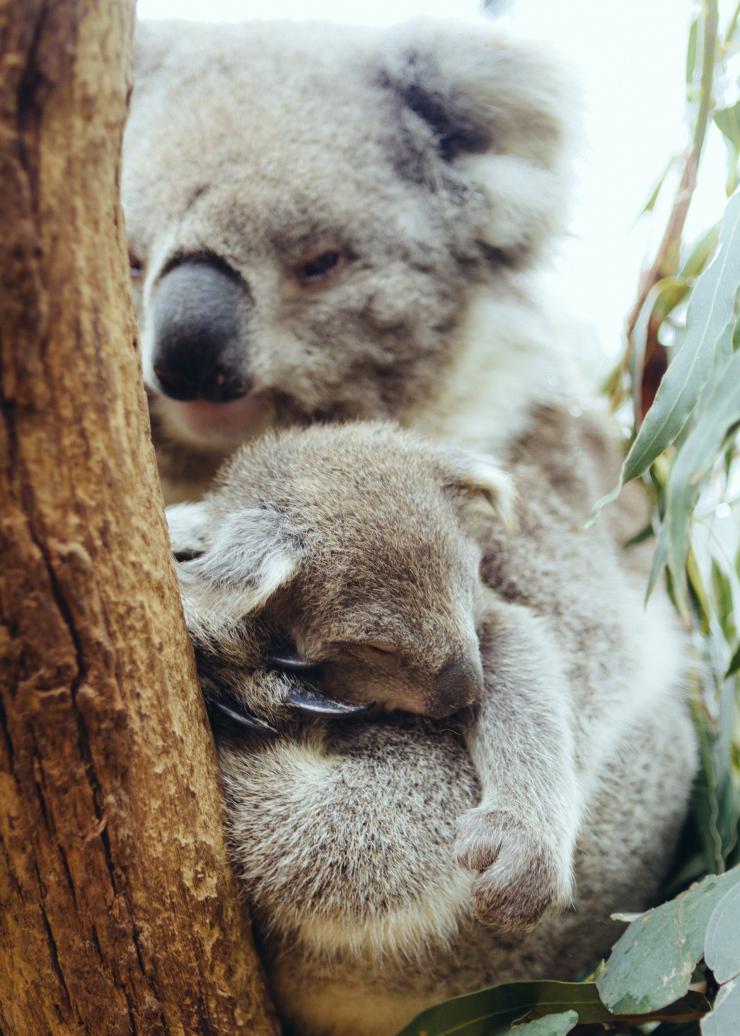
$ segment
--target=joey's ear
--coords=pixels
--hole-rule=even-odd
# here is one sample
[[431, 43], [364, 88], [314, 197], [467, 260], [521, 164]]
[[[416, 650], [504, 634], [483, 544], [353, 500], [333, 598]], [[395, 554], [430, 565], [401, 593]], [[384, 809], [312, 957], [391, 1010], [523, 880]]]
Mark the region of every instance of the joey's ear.
[[380, 81], [395, 93], [401, 125], [398, 168], [401, 173], [433, 186], [445, 181], [439, 163], [444, 163], [465, 181], [480, 188], [489, 205], [488, 223], [482, 230], [482, 242], [513, 261], [529, 253], [541, 237], [560, 229], [568, 181], [570, 143], [577, 108], [576, 93], [555, 61], [535, 47], [510, 40], [490, 29], [421, 19], [388, 31]]
[[277, 590], [288, 582], [298, 569], [301, 551], [286, 529], [284, 517], [271, 507], [245, 507], [220, 520], [208, 511], [207, 503], [198, 504], [180, 504], [167, 509], [171, 540], [188, 627], [204, 636], [215, 636], [220, 629], [258, 611]]
[[485, 520], [495, 514], [509, 532], [514, 531], [516, 524], [516, 491], [511, 478], [491, 457], [452, 447], [439, 450], [437, 456], [439, 469], [446, 489], [455, 495], [460, 501], [466, 516]]

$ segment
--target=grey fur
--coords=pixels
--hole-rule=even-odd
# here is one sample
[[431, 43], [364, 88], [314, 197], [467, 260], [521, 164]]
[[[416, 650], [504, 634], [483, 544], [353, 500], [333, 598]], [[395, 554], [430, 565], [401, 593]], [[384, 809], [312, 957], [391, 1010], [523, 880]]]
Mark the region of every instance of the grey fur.
[[[619, 458], [598, 418], [586, 414], [578, 422], [550, 409], [501, 458], [519, 493], [516, 533], [496, 511], [507, 511], [508, 483], [489, 459], [483, 480], [480, 458], [464, 458], [382, 425], [318, 428], [270, 437], [242, 451], [203, 503], [171, 509], [173, 546], [203, 554], [179, 566], [187, 616], [208, 693], [227, 688], [281, 725], [280, 738], [221, 738], [220, 752], [233, 854], [259, 925], [278, 1004], [300, 1034], [389, 1035], [433, 1001], [493, 982], [542, 976], [572, 978], [608, 948], [616, 932], [609, 913], [643, 909], [654, 896], [675, 844], [696, 764], [696, 750], [684, 693], [684, 647], [666, 602], [658, 596], [643, 615], [644, 554], [623, 554], [617, 545], [640, 517], [629, 493], [593, 530], [582, 531], [583, 506], [611, 484]], [[293, 722], [282, 707], [287, 682], [260, 667], [270, 637], [287, 634], [306, 658], [321, 658], [330, 642], [364, 639], [391, 642], [410, 662], [405, 679], [390, 687], [389, 703], [426, 703], [424, 689], [465, 635], [471, 613], [479, 634], [486, 683], [478, 720], [469, 724], [394, 714], [378, 721]], [[361, 696], [363, 683], [348, 679], [348, 694]], [[371, 696], [382, 693], [382, 678], [376, 678]]]
[[[161, 472], [168, 500], [196, 498], [236, 444], [270, 427], [327, 419], [392, 417], [447, 442], [503, 441], [522, 430], [531, 402], [552, 402], [562, 375], [552, 322], [539, 314], [541, 293], [533, 279], [563, 222], [574, 107], [570, 86], [547, 56], [498, 34], [441, 22], [420, 21], [385, 32], [325, 25], [142, 23], [137, 30], [135, 86], [125, 139], [122, 191], [131, 251], [142, 267], [135, 281], [144, 363]], [[244, 303], [237, 314], [251, 395], [235, 404], [192, 405], [157, 395], [152, 356], [155, 348], [157, 296], [173, 264], [206, 255], [228, 265], [243, 285]], [[301, 261], [332, 248], [342, 256], [336, 275], [301, 288], [295, 277]]]

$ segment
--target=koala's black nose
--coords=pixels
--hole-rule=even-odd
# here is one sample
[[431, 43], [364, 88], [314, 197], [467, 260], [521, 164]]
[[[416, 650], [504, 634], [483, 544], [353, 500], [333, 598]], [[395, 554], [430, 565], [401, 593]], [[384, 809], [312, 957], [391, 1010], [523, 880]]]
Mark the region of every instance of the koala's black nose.
[[435, 718], [443, 718], [475, 702], [479, 701], [483, 693], [483, 672], [478, 652], [474, 654], [454, 656], [437, 673], [433, 681], [428, 708], [428, 713]]
[[244, 345], [246, 323], [249, 313], [250, 303], [245, 286], [236, 273], [216, 258], [191, 260], [180, 263], [163, 276], [154, 291], [152, 316], [154, 336], [153, 368], [165, 395], [177, 400], [203, 399], [212, 402], [224, 402], [244, 396], [250, 389]]

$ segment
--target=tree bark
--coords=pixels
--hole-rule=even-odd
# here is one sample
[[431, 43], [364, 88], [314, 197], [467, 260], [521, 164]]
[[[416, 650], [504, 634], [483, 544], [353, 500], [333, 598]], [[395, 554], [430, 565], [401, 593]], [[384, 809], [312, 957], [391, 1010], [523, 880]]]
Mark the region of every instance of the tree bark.
[[121, 131], [126, 110], [133, 11], [131, 0], [0, 0], [0, 826], [0, 1029], [5, 1036], [142, 1033], [275, 1033], [275, 1026], [225, 850], [215, 754], [195, 676], [169, 555], [141, 378], [118, 193]]

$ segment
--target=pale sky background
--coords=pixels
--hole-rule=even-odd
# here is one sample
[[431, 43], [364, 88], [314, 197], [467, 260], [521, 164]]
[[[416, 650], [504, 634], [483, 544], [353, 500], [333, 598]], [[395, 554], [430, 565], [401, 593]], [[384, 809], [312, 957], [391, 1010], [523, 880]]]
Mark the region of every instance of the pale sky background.
[[[619, 351], [624, 317], [633, 299], [642, 262], [664, 224], [664, 217], [636, 224], [637, 215], [671, 152], [684, 148], [687, 137], [683, 121], [685, 43], [692, 0], [511, 0], [503, 20], [523, 35], [544, 41], [558, 52], [579, 76], [584, 94], [587, 145], [578, 166], [579, 177], [572, 223], [573, 237], [565, 243], [556, 273], [561, 295], [573, 313], [596, 331], [604, 357], [614, 357]], [[370, 25], [388, 25], [419, 15], [472, 20], [479, 18], [478, 0], [283, 0], [138, 0], [138, 17], [230, 21], [261, 18], [319, 19]], [[716, 131], [708, 142], [700, 181], [701, 189], [692, 206], [687, 228], [698, 234], [722, 213], [725, 151]]]

